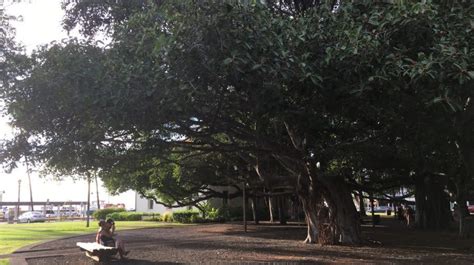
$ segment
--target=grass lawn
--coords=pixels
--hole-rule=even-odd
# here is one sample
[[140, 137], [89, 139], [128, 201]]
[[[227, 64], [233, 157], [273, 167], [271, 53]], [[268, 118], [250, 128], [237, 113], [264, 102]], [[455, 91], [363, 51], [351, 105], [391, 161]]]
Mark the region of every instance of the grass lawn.
[[[0, 225], [0, 254], [7, 254], [11, 253], [15, 250], [24, 246], [42, 241], [68, 236], [91, 233], [98, 231], [98, 225], [96, 221], [92, 221], [89, 228], [85, 228], [86, 222], [84, 221], [79, 222], [53, 222], [43, 223], [21, 224], [4, 224]], [[168, 223], [163, 223], [140, 221], [117, 221], [116, 224], [118, 230], [132, 229], [150, 227], [170, 226]], [[0, 265], [8, 264], [8, 260], [0, 260]]]
[[0, 259], [0, 265], [9, 265], [10, 264], [8, 259]]

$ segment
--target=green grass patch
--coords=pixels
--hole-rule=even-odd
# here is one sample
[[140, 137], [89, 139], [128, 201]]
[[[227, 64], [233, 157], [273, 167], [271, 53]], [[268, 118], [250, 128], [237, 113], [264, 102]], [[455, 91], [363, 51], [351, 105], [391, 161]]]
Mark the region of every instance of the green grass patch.
[[0, 265], [10, 265], [9, 259], [0, 259]]
[[[0, 225], [0, 254], [7, 254], [11, 253], [17, 249], [27, 245], [47, 240], [63, 237], [84, 234], [97, 232], [98, 228], [98, 225], [96, 221], [92, 221], [90, 227], [86, 229], [86, 222], [83, 221], [79, 222], [60, 222], [42, 223], [20, 224], [6, 224]], [[129, 229], [160, 227], [161, 226], [168, 226], [171, 224], [141, 221], [117, 221], [116, 223], [117, 231]], [[180, 224], [172, 224], [176, 226]], [[4, 263], [0, 263], [0, 265], [4, 265]]]

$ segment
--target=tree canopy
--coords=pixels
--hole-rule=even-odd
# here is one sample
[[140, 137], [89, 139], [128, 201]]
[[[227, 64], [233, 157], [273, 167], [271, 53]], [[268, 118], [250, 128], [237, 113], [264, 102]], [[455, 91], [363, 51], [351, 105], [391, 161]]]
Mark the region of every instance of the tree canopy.
[[[58, 174], [75, 173], [96, 170], [111, 190], [119, 192], [131, 188], [167, 204], [191, 204], [215, 196], [224, 196], [212, 186], [233, 185], [238, 191], [242, 182], [265, 188], [284, 186], [298, 194], [308, 221], [308, 241], [317, 241], [317, 225], [321, 210], [328, 207], [333, 228], [332, 242], [356, 243], [361, 241], [357, 216], [351, 195], [352, 191], [382, 192], [401, 186], [414, 187], [420, 209], [416, 216], [420, 226], [428, 226], [426, 217], [436, 211], [423, 198], [436, 198], [437, 212], [444, 212], [449, 190], [462, 203], [472, 182], [473, 163], [471, 90], [474, 78], [473, 57], [473, 6], [462, 1], [415, 1], [407, 3], [325, 1], [270, 1], [263, 3], [244, 1], [225, 3], [218, 1], [140, 1], [108, 3], [83, 1], [64, 5], [67, 12], [64, 24], [68, 30], [78, 26], [86, 37], [91, 37], [99, 31], [107, 31], [111, 43], [103, 47], [90, 40], [71, 40], [46, 46], [29, 56], [18, 54], [5, 61], [9, 71], [1, 72], [4, 111], [12, 116], [12, 125], [22, 130], [14, 140], [3, 144], [3, 162], [13, 162], [26, 154]], [[368, 181], [360, 182], [360, 176], [369, 176]]]

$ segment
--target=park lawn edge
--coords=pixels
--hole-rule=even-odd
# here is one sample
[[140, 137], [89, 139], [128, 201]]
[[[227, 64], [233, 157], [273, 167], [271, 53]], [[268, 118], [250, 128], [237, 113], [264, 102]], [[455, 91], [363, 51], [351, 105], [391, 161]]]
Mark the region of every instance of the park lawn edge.
[[[23, 248], [28, 246], [41, 244], [49, 241], [85, 235], [89, 234], [93, 234], [97, 231], [98, 227], [94, 220], [89, 228], [85, 228], [85, 222], [56, 222], [40, 224], [14, 224], [14, 228], [10, 225], [0, 226], [0, 231], [8, 229], [10, 233], [16, 234], [13, 238], [8, 238], [8, 235], [4, 236], [0, 236], [0, 241], [10, 243], [0, 249], [0, 255], [10, 254]], [[118, 230], [146, 229], [149, 228], [157, 228], [173, 226], [181, 226], [184, 224], [174, 223], [153, 222], [147, 221], [116, 221]], [[56, 234], [52, 235], [45, 234], [56, 228], [61, 229], [61, 227], [55, 227], [54, 224], [61, 225], [67, 225], [69, 229], [65, 230], [56, 230]], [[29, 233], [22, 236], [17, 236], [21, 234], [22, 230], [27, 230]], [[32, 239], [29, 240], [25, 237], [33, 235]], [[33, 231], [36, 226], [37, 231]], [[0, 263], [0, 265], [6, 265], [1, 263]]]

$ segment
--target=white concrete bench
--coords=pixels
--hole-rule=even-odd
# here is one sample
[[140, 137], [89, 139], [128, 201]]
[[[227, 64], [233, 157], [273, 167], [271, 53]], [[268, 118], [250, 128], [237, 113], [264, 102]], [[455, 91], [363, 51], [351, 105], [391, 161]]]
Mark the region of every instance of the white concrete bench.
[[82, 250], [85, 251], [86, 256], [87, 256], [99, 262], [110, 259], [110, 257], [111, 257], [117, 254], [118, 250], [117, 248], [113, 247], [104, 246], [100, 244], [93, 242], [89, 242], [85, 243], [83, 242], [79, 242], [75, 244]]

